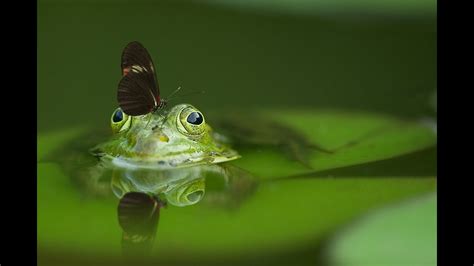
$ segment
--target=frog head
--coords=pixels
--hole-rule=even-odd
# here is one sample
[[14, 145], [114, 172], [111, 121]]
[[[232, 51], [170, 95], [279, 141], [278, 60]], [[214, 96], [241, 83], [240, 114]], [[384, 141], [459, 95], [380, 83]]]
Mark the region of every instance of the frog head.
[[129, 168], [165, 169], [223, 162], [241, 157], [236, 152], [217, 140], [210, 125], [206, 123], [204, 116], [197, 108], [188, 104], [179, 104], [170, 109], [139, 116], [128, 116], [119, 107], [113, 112], [110, 121], [113, 134], [112, 138], [108, 141], [95, 147], [91, 152], [110, 162], [116, 167]]

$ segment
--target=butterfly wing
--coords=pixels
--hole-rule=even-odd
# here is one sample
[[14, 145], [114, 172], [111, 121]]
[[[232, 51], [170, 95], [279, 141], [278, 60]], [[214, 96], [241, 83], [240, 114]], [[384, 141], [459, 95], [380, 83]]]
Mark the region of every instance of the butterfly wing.
[[148, 113], [152, 111], [158, 104], [160, 99], [155, 97], [152, 92], [152, 91], [148, 73], [140, 72], [133, 72], [133, 71], [122, 77], [118, 86], [118, 90], [117, 99], [121, 108], [126, 114], [134, 116], [139, 115], [143, 115]]
[[123, 232], [122, 239], [122, 247], [124, 253], [146, 252], [150, 250], [153, 244], [155, 237], [159, 219], [159, 212], [162, 204], [152, 197], [144, 193], [138, 192], [129, 192], [122, 197], [119, 203], [118, 210], [118, 220]]
[[138, 42], [130, 42], [124, 49], [122, 54], [121, 65], [122, 73], [123, 77], [119, 84], [117, 99], [122, 110], [129, 115], [141, 115], [149, 113], [154, 108], [160, 104], [160, 100], [159, 87], [153, 62], [147, 50]]

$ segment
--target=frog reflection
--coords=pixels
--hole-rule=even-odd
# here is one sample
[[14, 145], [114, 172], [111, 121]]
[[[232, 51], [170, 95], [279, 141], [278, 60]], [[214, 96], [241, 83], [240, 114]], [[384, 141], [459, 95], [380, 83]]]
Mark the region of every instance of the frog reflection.
[[161, 197], [167, 202], [175, 206], [185, 206], [195, 204], [201, 200], [205, 192], [205, 178], [201, 175], [202, 167], [187, 168], [164, 171], [157, 172], [145, 171], [125, 171], [121, 173], [116, 173], [112, 178], [112, 191], [118, 198], [122, 198], [127, 192], [141, 192]]
[[[171, 205], [181, 207], [195, 204], [203, 200], [206, 193], [209, 198], [206, 202], [211, 204], [218, 205], [228, 204], [227, 206], [234, 205], [250, 192], [255, 184], [253, 177], [247, 172], [239, 168], [229, 164], [213, 164], [199, 166], [158, 171], [148, 170], [117, 170], [112, 173], [111, 187], [114, 195], [120, 198], [128, 192], [142, 192], [158, 197], [163, 201]], [[206, 183], [208, 183], [212, 186], [206, 192]]]
[[[123, 232], [122, 237], [122, 245], [124, 254], [142, 254], [150, 251], [153, 244], [158, 225], [161, 207], [169, 206], [184, 207], [202, 202], [211, 206], [223, 207], [228, 209], [236, 206], [254, 190], [256, 183], [252, 176], [240, 168], [227, 164], [212, 164], [199, 166], [159, 171], [139, 169], [117, 170], [113, 172], [110, 184], [114, 195], [120, 199], [118, 209], [118, 220]], [[206, 184], [211, 185], [206, 190]]]

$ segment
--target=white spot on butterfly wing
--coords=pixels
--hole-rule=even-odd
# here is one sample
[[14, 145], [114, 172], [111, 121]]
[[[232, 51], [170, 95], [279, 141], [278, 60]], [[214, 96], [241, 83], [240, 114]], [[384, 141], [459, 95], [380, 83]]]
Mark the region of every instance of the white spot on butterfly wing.
[[149, 71], [146, 68], [139, 65], [133, 65], [131, 68], [134, 73], [147, 72]]

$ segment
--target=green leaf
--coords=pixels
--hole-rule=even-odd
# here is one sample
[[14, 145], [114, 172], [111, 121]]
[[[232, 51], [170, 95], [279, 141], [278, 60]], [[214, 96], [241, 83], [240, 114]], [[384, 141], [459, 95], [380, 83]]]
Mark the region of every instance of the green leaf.
[[340, 232], [331, 242], [328, 254], [331, 265], [345, 265], [349, 266], [364, 265], [436, 265], [436, 237], [437, 233], [436, 216], [436, 194], [431, 194], [374, 212], [360, 219], [350, 227]]
[[422, 150], [436, 145], [436, 135], [430, 128], [419, 122], [404, 121], [393, 117], [364, 113], [355, 113], [331, 111], [321, 111], [303, 110], [299, 111], [283, 110], [281, 111], [269, 111], [261, 114], [269, 119], [273, 119], [299, 132], [312, 143], [330, 150], [337, 149], [333, 154], [314, 152], [309, 155], [309, 162], [313, 169], [306, 168], [299, 162], [288, 160], [287, 156], [279, 150], [272, 148], [254, 148], [239, 150], [243, 157], [234, 163], [262, 178], [272, 178], [291, 175], [301, 175], [313, 172], [349, 166], [376, 161], [388, 159]]

